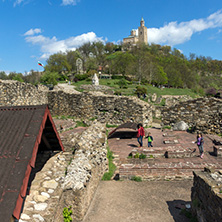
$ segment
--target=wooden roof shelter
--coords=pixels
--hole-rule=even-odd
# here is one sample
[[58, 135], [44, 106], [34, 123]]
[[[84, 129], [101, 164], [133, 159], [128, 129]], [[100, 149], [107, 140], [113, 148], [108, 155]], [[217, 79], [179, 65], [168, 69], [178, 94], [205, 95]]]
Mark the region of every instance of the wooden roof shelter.
[[38, 106], [28, 106], [6, 107], [0, 107], [0, 182], [0, 222], [8, 222], [11, 220], [20, 218], [21, 211], [26, 194], [31, 171], [35, 166], [36, 157], [39, 150], [49, 150], [54, 151], [59, 150], [64, 151], [64, 149], [47, 105], [42, 105]]
[[109, 133], [108, 137], [110, 137], [119, 129], [127, 128], [135, 130], [137, 130], [137, 125], [139, 124], [132, 122], [127, 122], [123, 124], [122, 124], [113, 130]]

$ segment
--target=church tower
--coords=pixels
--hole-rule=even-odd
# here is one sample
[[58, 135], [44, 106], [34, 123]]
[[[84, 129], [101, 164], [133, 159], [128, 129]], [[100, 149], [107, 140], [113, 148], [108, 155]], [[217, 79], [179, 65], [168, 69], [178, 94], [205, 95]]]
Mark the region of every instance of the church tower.
[[140, 27], [138, 27], [138, 32], [139, 42], [144, 42], [142, 43], [148, 44], [147, 31], [147, 27], [145, 27], [145, 22], [143, 18], [142, 18], [140, 22]]

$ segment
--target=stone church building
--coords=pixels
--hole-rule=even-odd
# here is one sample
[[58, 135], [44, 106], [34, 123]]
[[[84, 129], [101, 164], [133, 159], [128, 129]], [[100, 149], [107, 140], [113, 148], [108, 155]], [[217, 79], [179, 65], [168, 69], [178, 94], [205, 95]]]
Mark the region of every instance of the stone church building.
[[147, 27], [145, 26], [145, 22], [143, 18], [142, 18], [140, 22], [140, 27], [138, 27], [138, 34], [137, 36], [136, 31], [135, 29], [131, 30], [131, 32], [130, 36], [127, 37], [123, 39], [123, 43], [125, 44], [132, 45], [137, 45], [135, 44], [139, 42], [143, 43], [148, 44]]

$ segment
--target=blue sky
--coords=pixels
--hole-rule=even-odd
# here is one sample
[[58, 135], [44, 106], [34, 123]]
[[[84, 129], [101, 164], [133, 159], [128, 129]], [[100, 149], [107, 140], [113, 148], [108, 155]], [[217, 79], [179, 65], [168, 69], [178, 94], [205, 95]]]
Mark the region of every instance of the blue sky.
[[0, 0], [0, 71], [11, 72], [9, 71], [23, 72], [28, 72], [32, 69], [42, 71], [42, 67], [38, 66], [37, 62], [41, 61], [44, 65], [46, 60], [50, 55], [60, 51], [73, 50], [88, 41], [99, 41], [118, 42], [130, 34], [131, 29], [137, 29], [142, 16], [148, 29], [148, 42], [164, 45], [170, 45], [180, 50], [188, 57], [191, 52], [197, 55], [209, 56], [215, 59], [222, 60], [222, 0], [108, 0], [11, 0]]

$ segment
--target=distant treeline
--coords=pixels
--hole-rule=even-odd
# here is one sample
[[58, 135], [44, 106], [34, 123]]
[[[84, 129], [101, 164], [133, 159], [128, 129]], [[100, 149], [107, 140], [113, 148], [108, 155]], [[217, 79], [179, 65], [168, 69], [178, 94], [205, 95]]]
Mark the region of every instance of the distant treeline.
[[169, 46], [163, 46], [155, 44], [148, 45], [140, 44], [133, 46], [118, 44], [98, 42], [94, 42], [92, 43], [86, 43], [74, 51], [61, 52], [51, 55], [46, 62], [44, 74], [41, 74], [32, 70], [24, 75], [14, 72], [7, 75], [3, 72], [0, 72], [0, 79], [14, 79], [20, 81], [28, 82], [35, 84], [39, 82], [56, 84], [56, 81], [68, 79], [75, 76], [77, 71], [76, 62], [78, 58], [82, 58], [84, 73], [88, 76], [92, 75], [100, 69], [102, 73], [111, 74], [122, 74], [127, 80], [138, 81], [142, 84], [150, 84], [158, 86], [163, 85], [168, 87], [181, 88], [189, 88], [198, 93], [202, 93], [207, 89], [213, 89], [218, 90], [222, 84], [222, 61], [214, 60], [211, 57], [197, 56], [191, 52], [189, 59], [178, 50]]

